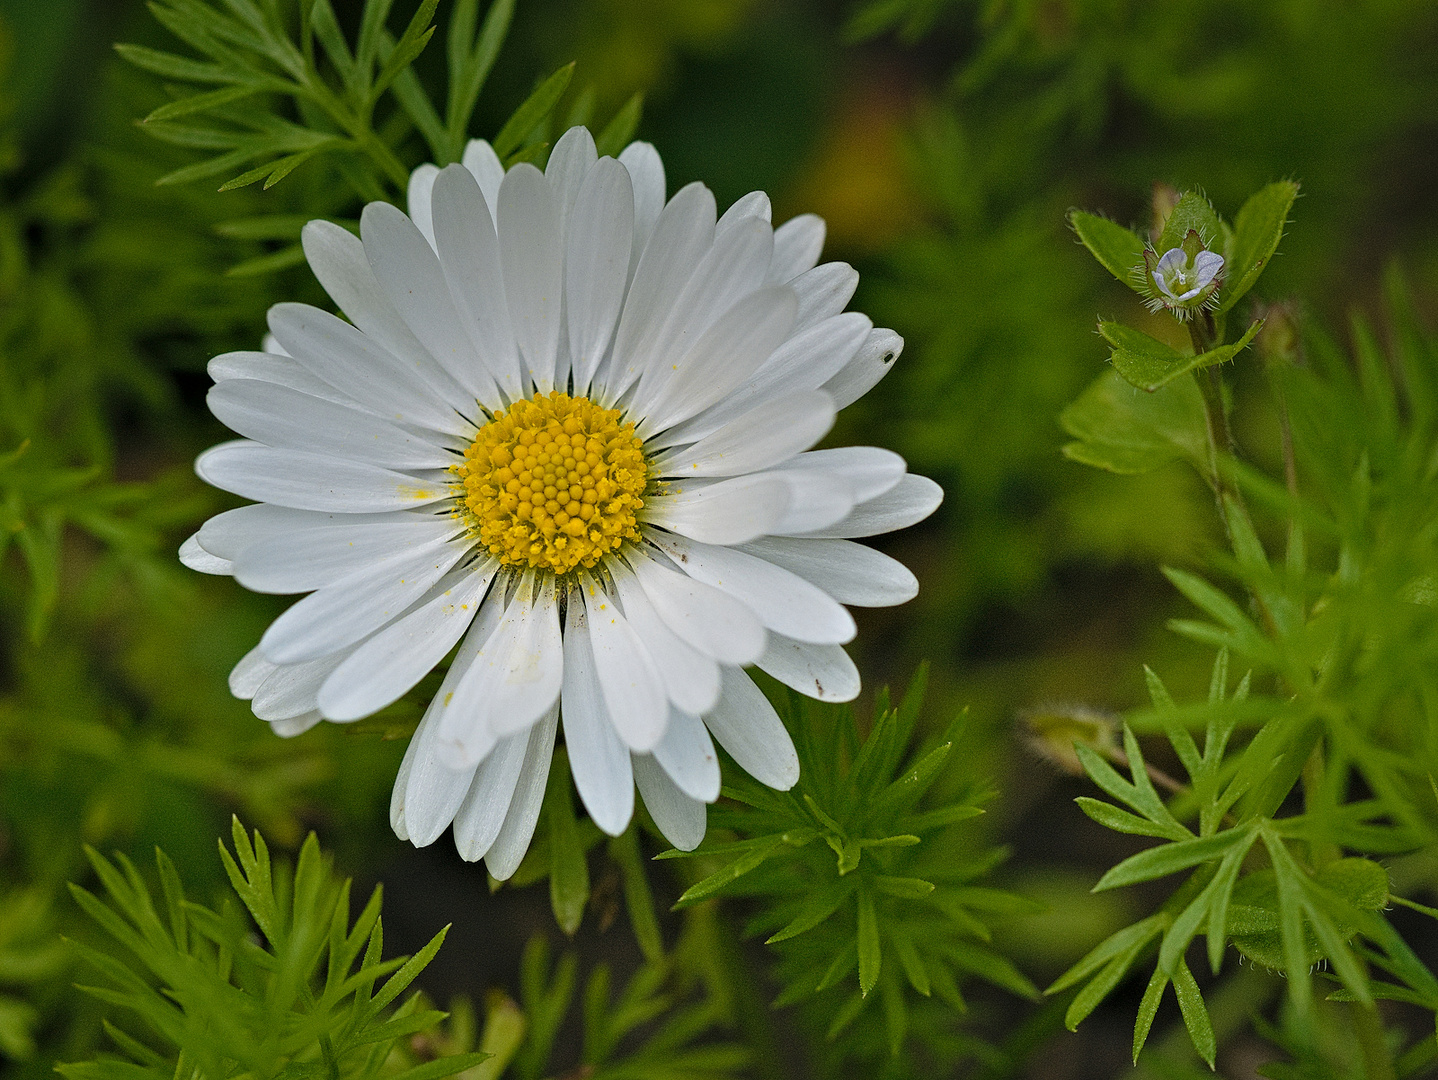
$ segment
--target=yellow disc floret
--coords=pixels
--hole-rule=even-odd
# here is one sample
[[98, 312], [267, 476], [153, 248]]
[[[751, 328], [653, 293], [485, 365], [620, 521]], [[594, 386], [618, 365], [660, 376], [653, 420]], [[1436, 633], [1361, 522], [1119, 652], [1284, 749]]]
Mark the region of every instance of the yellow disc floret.
[[632, 422], [624, 422], [618, 409], [603, 409], [586, 398], [557, 391], [518, 401], [481, 428], [474, 443], [466, 450], [464, 463], [454, 467], [464, 487], [464, 507], [481, 544], [506, 566], [546, 569], [560, 575], [581, 566], [590, 568], [625, 542], [639, 539], [637, 517], [647, 480], [647, 466]]

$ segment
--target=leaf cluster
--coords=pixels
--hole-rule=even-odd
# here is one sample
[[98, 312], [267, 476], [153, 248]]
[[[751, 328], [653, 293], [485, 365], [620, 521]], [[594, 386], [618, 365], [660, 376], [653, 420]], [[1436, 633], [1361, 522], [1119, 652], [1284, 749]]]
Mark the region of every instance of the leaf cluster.
[[[330, 0], [300, 0], [297, 11], [276, 0], [157, 0], [151, 6], [157, 20], [204, 59], [128, 44], [116, 46], [124, 60], [163, 79], [171, 100], [145, 115], [140, 126], [161, 141], [211, 155], [165, 174], [158, 183], [171, 185], [224, 176], [221, 192], [259, 184], [267, 191], [311, 160], [339, 181], [306, 213], [268, 213], [225, 222], [225, 236], [288, 242], [231, 270], [240, 275], [269, 273], [303, 262], [298, 230], [316, 211], [351, 225], [354, 200], [402, 202], [419, 140], [425, 156], [440, 167], [463, 158], [475, 109], [513, 18], [514, 0], [493, 0], [480, 20], [480, 0], [458, 0], [451, 7], [445, 38], [447, 88], [439, 106], [412, 66], [438, 29], [434, 22], [438, 0], [422, 0], [397, 36], [389, 29], [394, 0], [365, 0], [356, 41], [346, 39]], [[505, 164], [545, 160], [557, 107], [570, 87], [575, 65], [570, 62], [540, 82], [497, 132], [492, 144]], [[630, 139], [639, 119], [642, 99], [636, 94], [609, 122], [597, 139], [601, 153], [614, 154]], [[590, 122], [593, 94], [575, 103], [567, 124]]]
[[931, 745], [918, 745], [916, 734], [926, 675], [921, 668], [902, 700], [891, 707], [886, 692], [879, 693], [872, 730], [860, 739], [850, 709], [786, 694], [777, 702], [800, 758], [800, 781], [790, 792], [775, 792], [735, 772], [722, 792], [727, 801], [711, 811], [709, 837], [694, 853], [669, 852], [660, 858], [695, 858], [705, 875], [683, 893], [676, 907], [683, 909], [718, 896], [749, 898], [754, 909], [746, 930], [764, 936], [780, 955], [774, 971], [783, 988], [775, 1004], [792, 1005], [823, 995], [829, 1040], [841, 1036], [877, 997], [890, 1055], [898, 1055], [908, 1032], [912, 996], [937, 999], [959, 1013], [967, 1009], [960, 981], [975, 976], [1024, 997], [1035, 994], [1030, 982], [990, 943], [992, 920], [1031, 909], [1026, 901], [978, 883], [1004, 855], [997, 848], [965, 852], [954, 828], [980, 814], [977, 791], [950, 798], [927, 799], [948, 773], [964, 730], [962, 715]]
[[[1186, 880], [1151, 916], [1111, 936], [1049, 988], [1051, 993], [1081, 986], [1067, 1009], [1070, 1028], [1087, 1016], [1144, 954], [1157, 947], [1158, 964], [1139, 1010], [1133, 1049], [1137, 1060], [1166, 988], [1172, 982], [1193, 1045], [1212, 1067], [1217, 1047], [1202, 996], [1185, 956], [1201, 932], [1215, 977], [1230, 943], [1255, 963], [1286, 974], [1298, 1042], [1315, 1054], [1318, 1012], [1310, 968], [1331, 965], [1332, 1000], [1350, 1002], [1375, 1024], [1374, 999], [1391, 998], [1433, 1010], [1438, 981], [1381, 913], [1392, 899], [1387, 871], [1366, 856], [1398, 856], [1431, 845], [1438, 820], [1433, 801], [1433, 594], [1438, 496], [1430, 468], [1438, 438], [1438, 371], [1432, 339], [1420, 330], [1398, 277], [1388, 280], [1395, 343], [1386, 355], [1363, 320], [1354, 322], [1352, 356], [1315, 331], [1302, 332], [1281, 307], [1258, 346], [1285, 457], [1282, 481], [1245, 462], [1229, 430], [1227, 395], [1216, 369], [1147, 380], [1120, 354], [1136, 331], [1105, 327], [1117, 373], [1100, 378], [1063, 416], [1078, 442], [1065, 449], [1071, 457], [1120, 473], [1140, 472], [1181, 457], [1212, 484], [1231, 550], [1210, 556], [1214, 567], [1242, 587], [1244, 602], [1190, 569], [1166, 568], [1164, 574], [1201, 616], [1171, 620], [1171, 630], [1219, 653], [1207, 702], [1180, 707], [1150, 671], [1151, 708], [1131, 713], [1124, 740], [1131, 782], [1090, 748], [1077, 748], [1088, 775], [1116, 803], [1080, 798], [1085, 813], [1110, 829], [1166, 841], [1111, 868], [1096, 888], [1125, 887], [1184, 872]], [[1292, 186], [1273, 185], [1251, 198], [1226, 244], [1234, 287], [1248, 288], [1275, 248], [1292, 198]], [[1083, 243], [1119, 279], [1138, 237], [1095, 216], [1071, 217]], [[1190, 782], [1167, 802], [1158, 796], [1134, 732], [1164, 732]], [[1259, 528], [1268, 523], [1286, 531], [1284, 558], [1273, 559]], [[1253, 668], [1231, 697], [1226, 690], [1230, 655]], [[1221, 320], [1193, 340], [1222, 341]], [[1202, 368], [1223, 346], [1181, 362]], [[1370, 1068], [1384, 1039], [1365, 1043]], [[1188, 202], [1195, 221], [1207, 208]]]
[[609, 965], [595, 964], [580, 988], [578, 960], [569, 952], [554, 960], [546, 939], [539, 935], [528, 942], [520, 964], [520, 1003], [529, 1026], [512, 1064], [516, 1080], [535, 1080], [558, 1073], [564, 1066], [558, 1060], [557, 1041], [562, 1028], [577, 1013], [580, 1029], [579, 1059], [575, 1068], [594, 1080], [726, 1080], [741, 1075], [751, 1056], [745, 1046], [715, 1034], [734, 1025], [730, 1005], [722, 990], [723, 976], [714, 972], [714, 957], [704, 955], [711, 943], [702, 920], [689, 923], [672, 953], [643, 963], [623, 985], [616, 987]]
[[[187, 899], [173, 862], [156, 849], [161, 895], [158, 902], [135, 865], [121, 855], [115, 863], [90, 849], [89, 858], [108, 896], [108, 903], [77, 884], [70, 887], [76, 901], [114, 940], [107, 950], [77, 943], [79, 951], [105, 982], [83, 989], [141, 1026], [139, 1036], [106, 1020], [106, 1030], [122, 1055], [59, 1066], [60, 1073], [75, 1080], [132, 1080], [189, 1075], [204, 1077], [364, 1078], [377, 1076], [400, 1041], [435, 1026], [446, 1014], [422, 1008], [419, 994], [395, 1003], [442, 946], [446, 927], [413, 957], [384, 958], [379, 888], [351, 924], [350, 883], [337, 877], [312, 834], [303, 845], [292, 875], [274, 863], [258, 831], [252, 841], [236, 818], [232, 832], [234, 854], [220, 844], [221, 857], [232, 888], [263, 938], [261, 942], [233, 902], [214, 910]], [[397, 1074], [407, 1080], [441, 1080], [487, 1059], [482, 1051], [426, 1062]]]

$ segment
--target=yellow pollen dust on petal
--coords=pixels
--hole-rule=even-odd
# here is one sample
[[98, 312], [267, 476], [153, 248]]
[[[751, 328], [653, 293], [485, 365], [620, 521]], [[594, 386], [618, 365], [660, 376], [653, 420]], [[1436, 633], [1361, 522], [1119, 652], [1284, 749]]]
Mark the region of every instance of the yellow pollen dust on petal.
[[548, 570], [560, 575], [581, 566], [591, 568], [625, 542], [639, 540], [637, 516], [647, 481], [647, 466], [633, 422], [624, 422], [620, 410], [601, 408], [586, 398], [556, 391], [517, 401], [483, 427], [465, 454], [465, 461], [454, 469], [464, 487], [464, 505], [480, 543], [504, 565]]

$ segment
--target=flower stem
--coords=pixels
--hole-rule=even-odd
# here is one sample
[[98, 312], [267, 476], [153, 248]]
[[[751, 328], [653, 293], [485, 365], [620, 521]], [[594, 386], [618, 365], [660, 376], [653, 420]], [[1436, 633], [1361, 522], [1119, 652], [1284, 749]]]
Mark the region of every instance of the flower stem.
[[[1223, 399], [1222, 381], [1216, 365], [1205, 368], [1197, 376], [1202, 397], [1207, 431], [1209, 480], [1214, 489], [1219, 514], [1232, 546], [1233, 532], [1229, 514], [1236, 513], [1248, 521], [1248, 511], [1241, 492], [1222, 467], [1222, 457], [1237, 458], [1237, 448], [1227, 417]], [[1188, 324], [1195, 353], [1201, 355], [1218, 346], [1216, 328], [1211, 313], [1205, 311], [1200, 313]]]

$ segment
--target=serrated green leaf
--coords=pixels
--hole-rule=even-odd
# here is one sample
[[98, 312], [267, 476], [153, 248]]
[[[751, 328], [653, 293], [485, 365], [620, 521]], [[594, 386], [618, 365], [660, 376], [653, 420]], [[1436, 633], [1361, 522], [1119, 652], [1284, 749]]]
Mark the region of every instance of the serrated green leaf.
[[1250, 837], [1250, 830], [1228, 830], [1213, 837], [1203, 837], [1178, 841], [1141, 852], [1124, 860], [1104, 874], [1092, 891], [1097, 892], [1151, 880], [1181, 871], [1210, 860], [1219, 858], [1232, 848]]
[[596, 148], [599, 155], [616, 157], [632, 139], [641, 118], [643, 106], [643, 94], [636, 91], [615, 114], [596, 138]]
[[[464, 140], [476, 103], [506, 36], [513, 16], [514, 0], [493, 0], [486, 14], [473, 48], [469, 49], [467, 35], [456, 32], [460, 9], [456, 8], [455, 22], [451, 27], [450, 51], [449, 55], [450, 85], [445, 127], [449, 143], [449, 154], [454, 161], [462, 155]], [[469, 7], [477, 9], [477, 1]]]
[[882, 953], [876, 913], [872, 893], [862, 883], [858, 891], [857, 945], [860, 991], [866, 997], [877, 984], [881, 968]]
[[873, 879], [874, 888], [886, 894], [905, 899], [924, 899], [931, 895], [935, 888], [934, 883], [917, 878], [876, 875]]
[[1141, 332], [1115, 322], [1100, 322], [1099, 333], [1114, 347], [1110, 360], [1117, 372], [1132, 385], [1144, 391], [1155, 391], [1189, 372], [1230, 361], [1250, 343], [1262, 325], [1261, 321], [1252, 324], [1239, 340], [1198, 355], [1181, 352]]
[[1216, 1056], [1216, 1040], [1208, 1012], [1196, 982], [1186, 964], [1180, 959], [1173, 981], [1180, 1011], [1194, 1048], [1210, 1069], [1214, 1069]]
[[139, 45], [117, 43], [114, 47], [121, 57], [135, 66], [164, 78], [189, 82], [232, 83], [245, 81], [245, 76], [219, 64], [207, 63]]
[[1099, 824], [1118, 832], [1176, 840], [1187, 838], [1193, 834], [1183, 829], [1174, 829], [1171, 825], [1157, 823], [1119, 809], [1111, 804], [1080, 795], [1075, 801], [1086, 815]]
[[422, 0], [405, 30], [384, 62], [370, 90], [370, 97], [373, 101], [391, 84], [401, 71], [408, 67], [426, 48], [436, 29], [431, 23], [439, 0]]
[[679, 899], [674, 906], [676, 910], [718, 893], [740, 877], [759, 866], [778, 850], [783, 843], [783, 837], [773, 836], [766, 842], [753, 847], [738, 859], [692, 886]]
[[858, 880], [853, 877], [840, 878], [837, 887], [817, 891], [806, 898], [799, 911], [789, 923], [768, 938], [764, 944], [771, 945], [795, 937], [817, 926], [836, 912], [854, 890]]
[[1134, 232], [1100, 216], [1076, 210], [1069, 213], [1069, 222], [1082, 243], [1111, 274], [1130, 288], [1135, 288], [1134, 272], [1143, 266], [1144, 241]]
[[405, 1070], [392, 1075], [391, 1080], [443, 1080], [480, 1064], [495, 1056], [488, 1053], [477, 1051], [440, 1058]]
[[1136, 1017], [1132, 1048], [1132, 1061], [1137, 1065], [1140, 1054], [1146, 1042], [1169, 980], [1162, 970], [1155, 970], [1141, 1001]]
[[353, 92], [360, 88], [356, 60], [339, 26], [330, 0], [312, 0], [310, 7], [310, 20], [315, 36], [346, 87]]
[[1220, 294], [1219, 313], [1228, 311], [1251, 289], [1275, 252], [1299, 189], [1298, 183], [1281, 181], [1265, 187], [1248, 199], [1236, 218], [1229, 260], [1225, 268], [1225, 281]]
[[636, 941], [647, 960], [657, 962], [664, 957], [664, 949], [653, 898], [640, 854], [637, 835], [637, 826], [632, 825], [621, 836], [610, 841], [608, 847], [610, 856], [619, 868], [626, 904]]
[[576, 65], [572, 62], [560, 68], [543, 81], [535, 90], [514, 112], [491, 143], [497, 155], [506, 163], [541, 122], [548, 117], [568, 87]]

